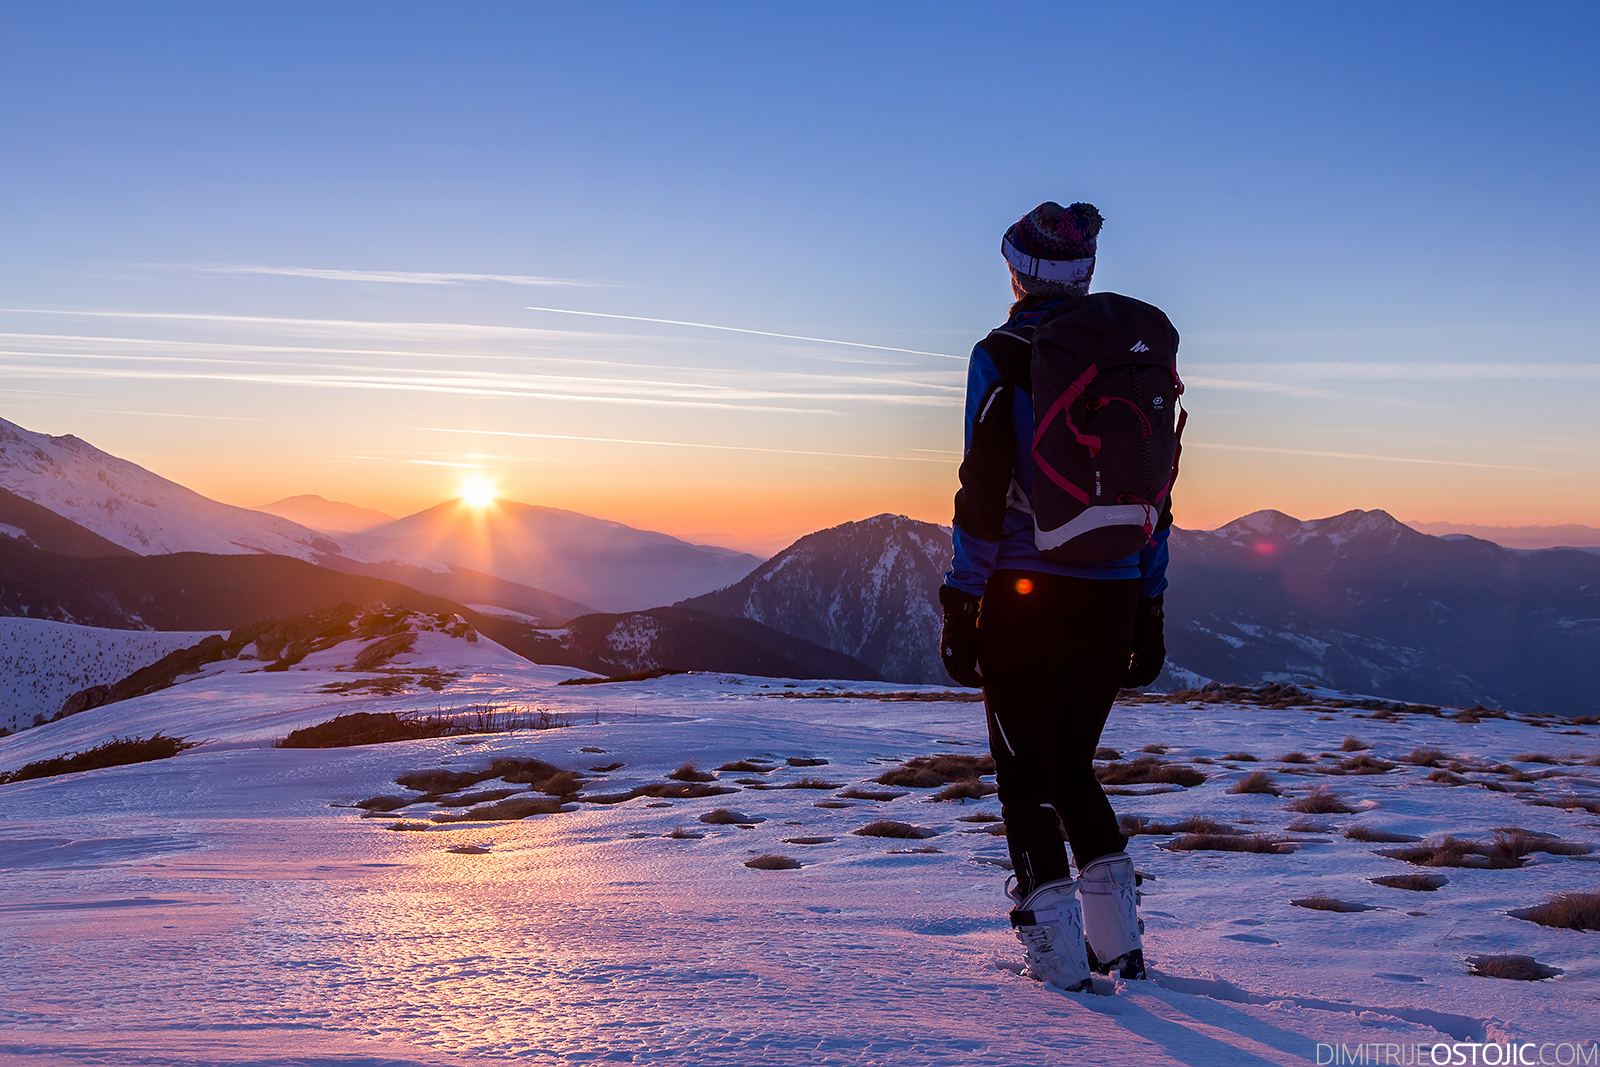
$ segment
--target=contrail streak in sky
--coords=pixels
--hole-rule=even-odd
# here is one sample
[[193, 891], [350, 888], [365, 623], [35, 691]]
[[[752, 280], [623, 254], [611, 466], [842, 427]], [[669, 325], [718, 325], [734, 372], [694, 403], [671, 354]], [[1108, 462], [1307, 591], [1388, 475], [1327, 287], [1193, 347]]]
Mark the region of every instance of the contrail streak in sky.
[[528, 306], [526, 310], [612, 319], [684, 326], [764, 336], [911, 354], [934, 356], [942, 358], [963, 359], [968, 357], [886, 346], [794, 335], [701, 323], [647, 317]]
[[526, 432], [433, 427], [422, 427], [427, 431], [462, 434], [480, 434], [509, 437], [651, 446], [697, 448], [830, 457], [919, 462], [954, 463], [956, 458], [944, 458], [842, 453], [747, 446], [651, 440], [621, 439]]

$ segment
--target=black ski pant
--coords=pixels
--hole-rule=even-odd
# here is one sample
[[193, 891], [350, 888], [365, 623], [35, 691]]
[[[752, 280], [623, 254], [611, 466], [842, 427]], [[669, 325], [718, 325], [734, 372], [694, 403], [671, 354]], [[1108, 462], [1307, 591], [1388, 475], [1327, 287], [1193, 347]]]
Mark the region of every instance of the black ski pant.
[[1130, 663], [1139, 579], [1088, 579], [1004, 569], [992, 575], [982, 601], [979, 624], [979, 651], [990, 741], [1011, 858], [1022, 894], [1071, 874], [1062, 837], [1063, 826], [1079, 869], [1100, 856], [1123, 851], [1128, 841], [1094, 772], [1093, 759], [1102, 731]]

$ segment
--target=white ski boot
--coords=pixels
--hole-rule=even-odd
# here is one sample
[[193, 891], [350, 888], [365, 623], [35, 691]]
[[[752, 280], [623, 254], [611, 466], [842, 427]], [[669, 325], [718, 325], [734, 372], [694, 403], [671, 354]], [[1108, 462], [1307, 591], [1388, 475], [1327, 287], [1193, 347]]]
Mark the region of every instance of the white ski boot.
[[1096, 858], [1080, 871], [1079, 886], [1082, 896], [1082, 916], [1090, 968], [1104, 974], [1115, 973], [1126, 979], [1142, 979], [1146, 978], [1142, 947], [1142, 924], [1137, 915], [1136, 876], [1132, 860], [1124, 851]]
[[1050, 983], [1068, 992], [1085, 992], [1093, 989], [1086, 952], [1082, 914], [1077, 895], [1077, 882], [1069, 877], [1041, 885], [1023, 901], [1014, 892], [1010, 894], [1018, 906], [1010, 912], [1010, 920], [1017, 938], [1024, 946], [1028, 975], [1037, 980]]

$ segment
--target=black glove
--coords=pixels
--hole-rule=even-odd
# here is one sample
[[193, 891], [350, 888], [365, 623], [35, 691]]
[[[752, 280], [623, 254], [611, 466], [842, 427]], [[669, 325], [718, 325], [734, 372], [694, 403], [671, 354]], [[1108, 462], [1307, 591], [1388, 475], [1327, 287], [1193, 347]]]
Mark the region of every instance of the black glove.
[[941, 660], [949, 676], [960, 686], [978, 688], [983, 687], [983, 680], [977, 664], [978, 644], [978, 615], [980, 598], [945, 584], [940, 590], [939, 597], [943, 610], [943, 626], [940, 639]]
[[1139, 598], [1136, 611], [1133, 648], [1124, 688], [1140, 688], [1153, 683], [1161, 672], [1165, 660], [1163, 595], [1152, 598]]

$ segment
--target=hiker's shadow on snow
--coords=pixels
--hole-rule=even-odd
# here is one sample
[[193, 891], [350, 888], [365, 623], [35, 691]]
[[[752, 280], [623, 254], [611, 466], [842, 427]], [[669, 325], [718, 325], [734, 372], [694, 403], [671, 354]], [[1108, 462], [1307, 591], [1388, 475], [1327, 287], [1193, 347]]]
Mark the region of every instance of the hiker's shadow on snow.
[[[1225, 1003], [1170, 990], [1151, 984], [1148, 991], [1126, 987], [1119, 995], [1076, 997], [1085, 1007], [1121, 1024], [1137, 1044], [1141, 1039], [1162, 1047], [1178, 1062], [1191, 1065], [1212, 1065], [1232, 1067], [1281, 1067], [1281, 1058], [1267, 1058], [1249, 1050], [1249, 1045], [1262, 1045], [1311, 1062], [1316, 1040], [1313, 1036], [1288, 1032]], [[1169, 1013], [1158, 1014], [1131, 999], [1142, 995], [1158, 1001]], [[1211, 1036], [1222, 1030], [1238, 1042], [1234, 1043]]]

